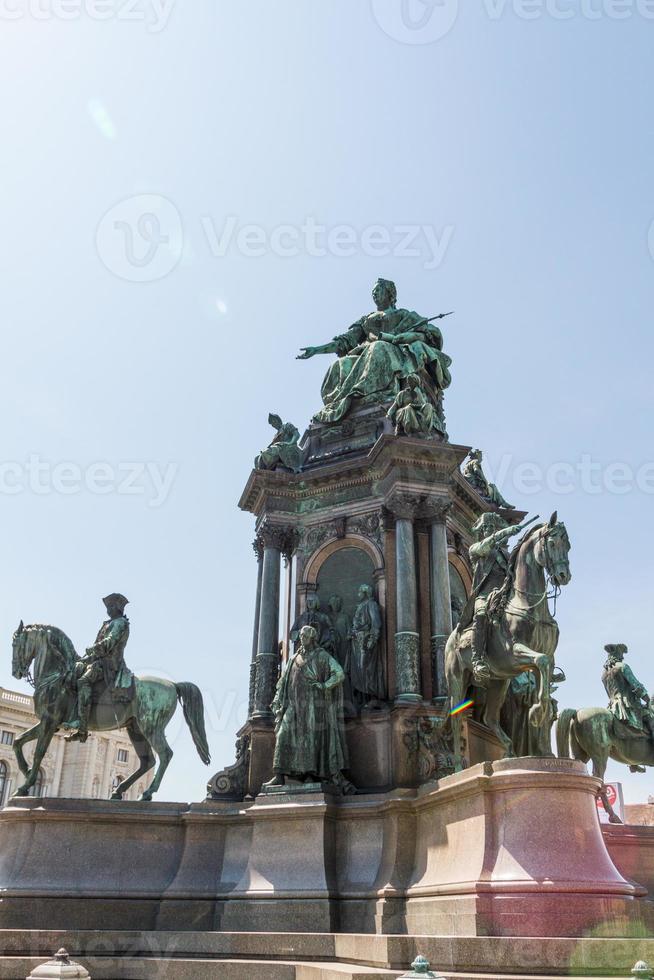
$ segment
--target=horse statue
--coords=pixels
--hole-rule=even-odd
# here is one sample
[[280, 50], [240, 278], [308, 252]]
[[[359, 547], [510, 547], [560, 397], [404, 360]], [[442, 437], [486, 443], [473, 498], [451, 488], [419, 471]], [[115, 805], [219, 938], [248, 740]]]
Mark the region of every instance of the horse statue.
[[[529, 708], [529, 723], [549, 735], [548, 721], [552, 718], [550, 694], [559, 629], [548, 603], [550, 583], [556, 594], [571, 580], [569, 561], [570, 541], [565, 526], [554, 512], [549, 522], [530, 528], [511, 552], [509, 574], [504, 585], [489, 597], [490, 626], [486, 653], [491, 675], [479, 719], [502, 743], [506, 756], [514, 756], [512, 741], [500, 725], [500, 712], [512, 679], [527, 671], [535, 672], [538, 682], [535, 703]], [[452, 734], [457, 769], [463, 766], [462, 728], [460, 715], [454, 711], [467, 697], [473, 680], [472, 647], [472, 627], [450, 634], [445, 651], [445, 671], [451, 703]], [[552, 755], [544, 736], [540, 748], [541, 755]]]
[[622, 822], [611, 806], [604, 782], [605, 773], [609, 758], [632, 767], [641, 766], [654, 767], [654, 745], [647, 735], [629, 731], [628, 727], [618, 721], [609, 709], [598, 707], [579, 709], [565, 709], [558, 719], [556, 729], [557, 753], [560, 758], [572, 758], [587, 763], [592, 761], [592, 775], [603, 781], [599, 794], [611, 824]]
[[[165, 730], [175, 711], [179, 700], [199, 756], [206, 765], [210, 760], [205, 728], [203, 699], [199, 688], [191, 683], [174, 683], [165, 679], [136, 676], [131, 700], [122, 703], [102, 700], [91, 708], [89, 728], [93, 731], [112, 731], [125, 728], [140, 762], [138, 769], [121, 782], [112, 793], [111, 799], [120, 800], [129, 788], [159, 762], [154, 778], [141, 797], [141, 801], [151, 801], [174, 754], [165, 737]], [[75, 683], [79, 658], [71, 641], [61, 629], [47, 625], [23, 625], [22, 621], [13, 636], [12, 651], [12, 675], [18, 679], [28, 678], [34, 685], [34, 711], [40, 722], [14, 740], [14, 750], [20, 771], [27, 778], [13, 795], [26, 796], [36, 781], [41, 763], [55, 733], [75, 716], [77, 699]], [[32, 766], [28, 765], [23, 752], [24, 745], [35, 740], [36, 746]]]

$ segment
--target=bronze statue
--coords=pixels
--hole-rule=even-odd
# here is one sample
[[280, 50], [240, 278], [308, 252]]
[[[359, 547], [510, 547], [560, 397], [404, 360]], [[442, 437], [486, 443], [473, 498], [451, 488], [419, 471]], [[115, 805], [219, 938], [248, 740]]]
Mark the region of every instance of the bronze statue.
[[291, 423], [283, 423], [281, 417], [275, 414], [269, 414], [268, 419], [270, 425], [277, 431], [270, 445], [256, 457], [254, 465], [256, 469], [267, 470], [283, 469], [292, 472], [300, 472], [302, 464], [302, 453], [299, 447], [300, 431]]
[[373, 702], [384, 701], [386, 697], [386, 685], [380, 643], [382, 620], [380, 607], [374, 598], [372, 588], [365, 584], [360, 586], [358, 594], [359, 602], [354, 614], [351, 631], [350, 656], [350, 681], [355, 702], [360, 706]]
[[299, 359], [308, 359], [318, 354], [337, 353], [338, 359], [330, 366], [322, 386], [322, 396], [325, 407], [315, 415], [314, 420], [325, 423], [339, 423], [354, 407], [391, 403], [399, 393], [402, 380], [413, 374], [419, 375], [438, 415], [442, 415], [441, 394], [451, 383], [450, 367], [451, 359], [442, 351], [443, 339], [440, 329], [430, 320], [410, 311], [396, 308], [397, 294], [394, 282], [379, 279], [372, 290], [376, 311], [359, 319], [344, 333], [320, 346], [302, 348]]
[[273, 777], [263, 789], [285, 786], [287, 778], [302, 782], [320, 782], [334, 787], [345, 793], [355, 792], [354, 788], [345, 775], [349, 763], [344, 727], [342, 690], [344, 675], [342, 667], [325, 649], [319, 646], [317, 630], [311, 626], [303, 626], [300, 632], [300, 649], [291, 656], [279, 681], [272, 706], [276, 722], [275, 733], [276, 737], [273, 765]]
[[605, 646], [605, 651], [608, 655], [602, 674], [602, 682], [609, 698], [608, 708], [617, 720], [637, 732], [647, 734], [654, 741], [654, 726], [650, 708], [650, 697], [644, 685], [637, 679], [628, 665], [624, 663], [624, 657], [628, 650], [626, 644], [610, 644]]
[[133, 696], [133, 675], [126, 665], [124, 659], [124, 652], [129, 636], [129, 621], [124, 612], [128, 600], [120, 593], [113, 593], [102, 600], [107, 610], [108, 618], [101, 626], [94, 645], [86, 649], [86, 657], [81, 659], [77, 684], [78, 719], [71, 724], [78, 729], [67, 737], [68, 741], [77, 740], [83, 742], [87, 741], [89, 718], [93, 688], [102, 680], [104, 691], [116, 701], [129, 701]]
[[[477, 541], [468, 551], [474, 569], [473, 584], [473, 591], [470, 603], [473, 609], [472, 660], [474, 683], [485, 688], [490, 678], [490, 670], [486, 657], [486, 648], [488, 624], [487, 609], [488, 596], [496, 589], [503, 585], [509, 570], [509, 555], [506, 544], [511, 537], [519, 533], [525, 528], [521, 525], [509, 526], [497, 513], [484, 513], [471, 530], [477, 535]], [[464, 612], [458, 625], [459, 631], [469, 625], [469, 621]]]
[[[608, 655], [602, 674], [602, 680], [609, 697], [609, 708], [596, 707], [579, 709], [564, 709], [557, 723], [557, 749], [559, 757], [576, 759], [592, 763], [592, 773], [603, 782], [609, 758], [629, 766], [631, 772], [645, 772], [647, 767], [654, 767], [654, 720], [650, 706], [650, 698], [645, 688], [623, 661], [628, 649], [625, 644], [609, 644], [604, 649]], [[621, 822], [611, 805], [603, 785], [599, 795], [611, 823]]]
[[[154, 778], [140, 798], [149, 802], [157, 790], [173, 755], [165, 736], [165, 730], [180, 701], [196, 748], [203, 763], [209, 764], [210, 758], [205, 729], [203, 699], [199, 688], [191, 683], [178, 683], [156, 678], [132, 678], [124, 664], [123, 655], [128, 633], [128, 625], [123, 613], [127, 600], [116, 592], [105, 599], [110, 618], [101, 628], [96, 644], [88, 649], [86, 659], [79, 658], [70, 639], [57, 627], [37, 624], [24, 626], [22, 621], [13, 636], [12, 651], [12, 674], [16, 679], [30, 678], [33, 669], [34, 709], [39, 723], [15, 739], [14, 749], [19, 769], [26, 779], [14, 795], [27, 795], [37, 779], [41, 762], [56, 732], [61, 728], [78, 727], [77, 738], [83, 740], [85, 731], [112, 731], [125, 728], [139, 760], [139, 767], [116, 787], [111, 798], [118, 800], [136, 782], [159, 762]], [[31, 767], [27, 763], [23, 751], [25, 744], [37, 740]], [[78, 703], [78, 677], [82, 681], [81, 712]]]
[[[550, 715], [550, 690], [559, 635], [558, 626], [548, 607], [549, 588], [546, 576], [556, 590], [571, 580], [569, 561], [570, 541], [565, 527], [554, 512], [549, 522], [529, 528], [511, 553], [507, 575], [501, 587], [489, 595], [487, 603], [489, 628], [485, 654], [490, 674], [480, 719], [501, 741], [508, 756], [513, 754], [512, 742], [500, 724], [500, 714], [510, 680], [525, 671], [534, 671], [539, 679], [536, 701], [529, 710], [529, 722], [543, 732], [548, 726]], [[445, 652], [445, 671], [452, 709], [471, 696], [470, 689], [474, 682], [472, 629], [468, 612], [448, 639]], [[459, 715], [452, 715], [454, 747], [459, 769], [463, 764], [461, 719]], [[550, 752], [544, 737], [539, 754], [545, 755]]]
[[486, 501], [502, 509], [513, 509], [513, 505], [508, 503], [502, 495], [495, 484], [489, 482], [484, 473], [482, 465], [483, 455], [481, 450], [474, 449], [469, 452], [469, 458], [463, 469], [463, 476], [467, 481], [479, 494]]
[[386, 415], [394, 425], [396, 435], [419, 436], [432, 436], [436, 434], [446, 437], [444, 422], [423, 390], [420, 377], [416, 374], [410, 374]]
[[304, 626], [311, 626], [316, 629], [319, 645], [325, 648], [332, 654], [336, 652], [336, 640], [330, 617], [326, 614], [320, 611], [320, 598], [315, 594], [309, 594], [306, 599], [306, 607], [292, 626], [290, 632], [291, 641], [297, 648], [301, 631]]
[[538, 699], [538, 686], [536, 676], [533, 672], [525, 672], [512, 679], [500, 716], [502, 728], [511, 738], [514, 755], [519, 757], [532, 756], [542, 756], [551, 744], [551, 729], [558, 717], [558, 702], [554, 696], [560, 684], [566, 680], [565, 673], [557, 666], [553, 669], [548, 712], [542, 727], [536, 728], [531, 724], [529, 718], [531, 709]]

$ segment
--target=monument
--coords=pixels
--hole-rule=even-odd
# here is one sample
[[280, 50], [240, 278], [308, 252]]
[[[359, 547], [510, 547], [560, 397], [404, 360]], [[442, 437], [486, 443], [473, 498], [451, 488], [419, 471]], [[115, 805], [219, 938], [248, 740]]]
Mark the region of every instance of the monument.
[[[570, 537], [557, 512], [543, 520], [511, 506], [484, 474], [481, 452], [449, 441], [443, 405], [453, 367], [437, 317], [398, 308], [395, 284], [379, 279], [373, 290], [374, 309], [321, 345], [301, 349], [300, 360], [331, 354], [314, 415], [304, 434], [276, 414], [268, 417], [277, 435], [257, 457], [240, 499], [240, 508], [254, 516], [256, 579], [247, 720], [236, 736], [236, 759], [210, 779], [205, 801], [191, 804], [14, 800], [0, 815], [0, 922], [21, 950], [37, 926], [80, 958], [87, 934], [109, 935], [121, 949], [120, 976], [132, 976], [122, 934], [133, 936], [137, 957], [147, 948], [152, 977], [158, 962], [184, 958], [216, 962], [227, 977], [229, 956], [248, 960], [248, 977], [318, 978], [318, 961], [338, 963], [338, 976], [373, 976], [429, 975], [429, 964], [448, 975], [611, 975], [654, 951], [645, 941], [625, 952], [624, 937], [649, 935], [654, 921], [646, 887], [620, 873], [607, 849], [595, 808], [608, 753], [632, 752], [635, 765], [650, 763], [651, 741], [645, 688], [635, 696], [616, 644], [610, 648], [604, 679], [615, 709], [560, 713], [553, 695], [566, 676], [554, 660], [560, 631], [549, 602], [571, 581]], [[53, 627], [20, 627], [14, 638], [14, 667], [24, 677], [34, 645], [55, 650], [78, 673], [70, 642]], [[87, 693], [101, 673], [92, 661], [62, 715], [82, 737], [95, 718]], [[119, 657], [112, 666], [112, 690], [126, 691], [131, 680]], [[615, 746], [617, 722], [625, 726], [622, 748]], [[556, 723], [559, 758], [551, 750], [551, 733]], [[107, 631], [125, 638], [123, 624]]]

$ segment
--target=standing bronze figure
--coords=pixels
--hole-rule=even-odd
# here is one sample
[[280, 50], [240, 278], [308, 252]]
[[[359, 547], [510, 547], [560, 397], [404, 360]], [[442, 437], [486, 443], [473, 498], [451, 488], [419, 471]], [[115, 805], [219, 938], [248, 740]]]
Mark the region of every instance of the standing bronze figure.
[[365, 584], [360, 586], [358, 594], [359, 602], [354, 614], [351, 632], [350, 657], [350, 681], [355, 702], [360, 706], [386, 699], [386, 685], [380, 643], [382, 623], [381, 609], [373, 596], [373, 589]]
[[345, 738], [343, 715], [343, 690], [344, 672], [338, 662], [323, 648], [319, 646], [317, 630], [311, 626], [303, 626], [300, 632], [300, 648], [291, 657], [279, 681], [272, 707], [276, 720], [276, 737], [273, 766], [274, 777], [264, 788], [282, 787], [288, 778], [298, 781], [320, 782], [336, 787], [342, 792], [354, 792], [354, 788], [344, 774], [348, 767], [348, 753]]

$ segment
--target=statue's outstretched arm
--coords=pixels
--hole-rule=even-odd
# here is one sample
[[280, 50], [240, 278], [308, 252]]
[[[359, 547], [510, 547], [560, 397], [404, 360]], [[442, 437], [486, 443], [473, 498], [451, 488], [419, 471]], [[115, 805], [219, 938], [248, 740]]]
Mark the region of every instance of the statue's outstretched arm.
[[356, 322], [343, 334], [337, 336], [331, 341], [325, 344], [313, 347], [309, 347], [301, 348], [301, 352], [295, 359], [308, 359], [318, 354], [335, 353], [339, 356], [343, 356], [367, 338], [363, 325], [365, 318], [361, 320]]

